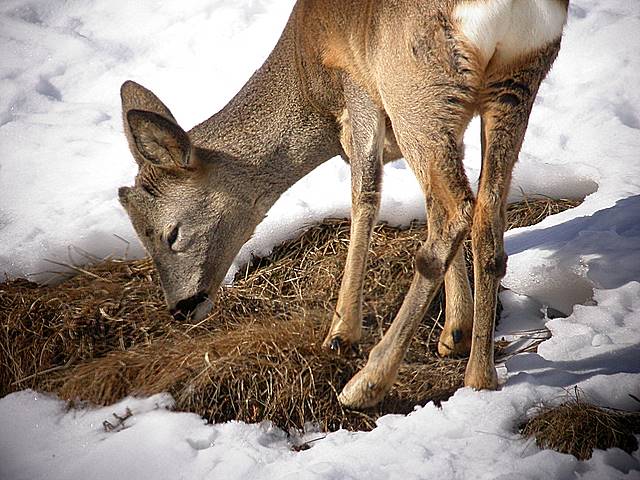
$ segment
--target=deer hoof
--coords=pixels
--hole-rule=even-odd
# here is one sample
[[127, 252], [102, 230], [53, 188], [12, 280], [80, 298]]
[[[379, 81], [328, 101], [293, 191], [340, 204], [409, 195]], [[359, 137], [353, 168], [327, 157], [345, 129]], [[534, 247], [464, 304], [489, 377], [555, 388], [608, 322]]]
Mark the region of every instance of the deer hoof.
[[491, 366], [485, 369], [475, 368], [469, 363], [466, 370], [464, 383], [465, 387], [471, 387], [477, 390], [497, 390], [498, 386], [498, 379], [495, 367]]
[[471, 337], [469, 333], [465, 333], [462, 329], [455, 329], [451, 332], [443, 331], [438, 342], [438, 354], [442, 357], [459, 357], [468, 356], [471, 348]]
[[381, 379], [369, 372], [366, 366], [353, 377], [343, 389], [338, 398], [338, 399], [343, 406], [354, 409], [363, 409], [375, 406], [382, 400], [393, 384], [395, 377], [390, 380]]
[[335, 336], [331, 337], [328, 337], [323, 344], [323, 348], [344, 356], [355, 356], [359, 355], [360, 351], [359, 347], [357, 343], [346, 340], [339, 336]]

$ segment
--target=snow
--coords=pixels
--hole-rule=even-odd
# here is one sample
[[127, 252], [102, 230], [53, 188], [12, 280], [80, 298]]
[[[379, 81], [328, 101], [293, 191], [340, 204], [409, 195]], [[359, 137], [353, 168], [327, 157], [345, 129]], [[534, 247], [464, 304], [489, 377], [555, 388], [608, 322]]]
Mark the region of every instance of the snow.
[[[169, 395], [127, 399], [106, 408], [68, 408], [61, 400], [31, 391], [16, 392], [0, 400], [0, 479], [267, 478], [341, 479], [346, 478], [586, 478], [640, 478], [640, 452], [596, 451], [588, 462], [537, 447], [516, 433], [517, 424], [541, 402], [560, 402], [577, 385], [590, 401], [619, 408], [639, 409], [630, 394], [640, 397], [640, 94], [640, 3], [633, 1], [574, 0], [560, 55], [539, 93], [514, 178], [511, 200], [532, 194], [585, 199], [579, 207], [547, 218], [537, 226], [513, 230], [505, 237], [509, 263], [502, 300], [505, 308], [497, 337], [546, 325], [553, 335], [533, 353], [516, 355], [499, 368], [503, 387], [494, 393], [461, 389], [439, 409], [430, 403], [407, 416], [386, 415], [371, 433], [335, 431], [302, 452], [291, 451], [291, 444], [324, 436], [312, 430], [293, 438], [267, 424], [251, 425], [234, 422], [210, 425], [194, 414], [172, 412]], [[27, 276], [46, 281], [49, 261], [82, 261], [82, 249], [101, 258], [109, 254], [139, 256], [144, 252], [116, 198], [117, 186], [131, 184], [136, 170], [122, 135], [118, 93], [120, 84], [129, 77], [153, 89], [168, 105], [183, 126], [189, 128], [224, 105], [266, 57], [282, 29], [293, 2], [270, 0], [160, 2], [73, 0], [67, 2], [4, 0], [0, 5], [0, 153], [0, 271], [11, 277]], [[349, 170], [341, 160], [333, 158], [284, 194], [236, 259], [236, 267], [253, 254], [261, 255], [311, 222], [349, 214]], [[381, 220], [400, 226], [424, 215], [419, 186], [402, 161], [386, 166]], [[479, 174], [479, 122], [473, 121], [466, 138], [467, 170], [473, 182]], [[107, 433], [102, 424], [129, 408], [133, 414], [122, 427]], [[547, 305], [570, 316], [549, 320], [543, 313]]]

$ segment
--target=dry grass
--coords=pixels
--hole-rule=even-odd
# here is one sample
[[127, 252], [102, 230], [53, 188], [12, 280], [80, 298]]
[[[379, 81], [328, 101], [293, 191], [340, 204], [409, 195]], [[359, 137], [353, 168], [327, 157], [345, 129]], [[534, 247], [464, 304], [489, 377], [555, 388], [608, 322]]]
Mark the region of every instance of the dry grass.
[[591, 457], [594, 449], [606, 449], [616, 447], [630, 453], [638, 449], [638, 442], [634, 434], [640, 434], [640, 412], [629, 412], [600, 407], [584, 402], [577, 393], [560, 406], [544, 406], [540, 408], [536, 415], [521, 426], [521, 433], [528, 437], [534, 437], [539, 448], [549, 448], [564, 453], [573, 455], [580, 460], [586, 460]]
[[[169, 391], [176, 400], [178, 409], [196, 412], [215, 422], [235, 419], [253, 422], [268, 418], [285, 429], [313, 422], [326, 431], [338, 428], [371, 429], [377, 417], [386, 413], [407, 413], [414, 405], [448, 398], [462, 383], [465, 360], [437, 358], [435, 346], [444, 320], [442, 295], [436, 299], [421, 325], [402, 368], [396, 386], [381, 405], [365, 413], [343, 410], [337, 401], [337, 392], [364, 362], [367, 353], [393, 319], [411, 279], [414, 252], [426, 234], [423, 226], [417, 224], [402, 230], [382, 225], [375, 228], [365, 289], [364, 322], [366, 327], [361, 354], [346, 359], [320, 349], [335, 304], [348, 244], [348, 222], [331, 220], [313, 227], [294, 240], [277, 247], [269, 257], [256, 260], [238, 275], [233, 286], [224, 288], [210, 317], [196, 324], [175, 322], [167, 313], [150, 260], [127, 261], [110, 260], [97, 264], [56, 287], [43, 287], [21, 280], [0, 284], [0, 396], [18, 389], [31, 388], [56, 392], [61, 398], [86, 400], [98, 404], [109, 404], [127, 395]], [[579, 202], [538, 199], [513, 205], [508, 212], [508, 227], [531, 225], [548, 215], [574, 206]]]

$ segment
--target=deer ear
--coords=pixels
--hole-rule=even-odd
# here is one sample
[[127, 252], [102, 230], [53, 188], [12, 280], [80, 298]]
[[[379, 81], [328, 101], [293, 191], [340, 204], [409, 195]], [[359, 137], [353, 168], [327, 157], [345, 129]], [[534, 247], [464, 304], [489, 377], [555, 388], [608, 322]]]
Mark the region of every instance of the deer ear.
[[130, 145], [132, 152], [139, 154], [144, 160], [163, 168], [190, 168], [191, 145], [188, 135], [173, 121], [161, 115], [152, 112], [141, 110], [128, 110], [124, 119], [131, 134]]
[[127, 80], [122, 85], [120, 89], [120, 93], [122, 105], [122, 110], [125, 114], [130, 110], [136, 109], [153, 112], [163, 116], [175, 122], [176, 120], [169, 109], [153, 92], [141, 85], [131, 80]]
[[125, 134], [127, 138], [130, 150], [137, 164], [141, 166], [146, 160], [137, 149], [135, 140], [131, 131], [127, 117], [127, 113], [131, 110], [140, 110], [155, 113], [174, 122], [177, 122], [170, 111], [158, 97], [151, 91], [139, 84], [130, 80], [128, 80], [121, 85], [120, 93], [122, 104], [123, 121]]

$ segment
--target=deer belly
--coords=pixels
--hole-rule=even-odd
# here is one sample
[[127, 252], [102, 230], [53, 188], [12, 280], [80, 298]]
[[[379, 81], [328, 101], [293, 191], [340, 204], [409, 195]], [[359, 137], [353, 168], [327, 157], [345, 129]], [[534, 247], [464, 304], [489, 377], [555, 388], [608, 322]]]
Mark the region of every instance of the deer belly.
[[537, 50], [560, 38], [567, 15], [567, 2], [560, 0], [479, 0], [462, 2], [454, 9], [454, 17], [459, 29], [468, 40], [479, 51], [482, 63], [485, 65], [493, 58], [495, 62], [508, 63], [523, 55]]

